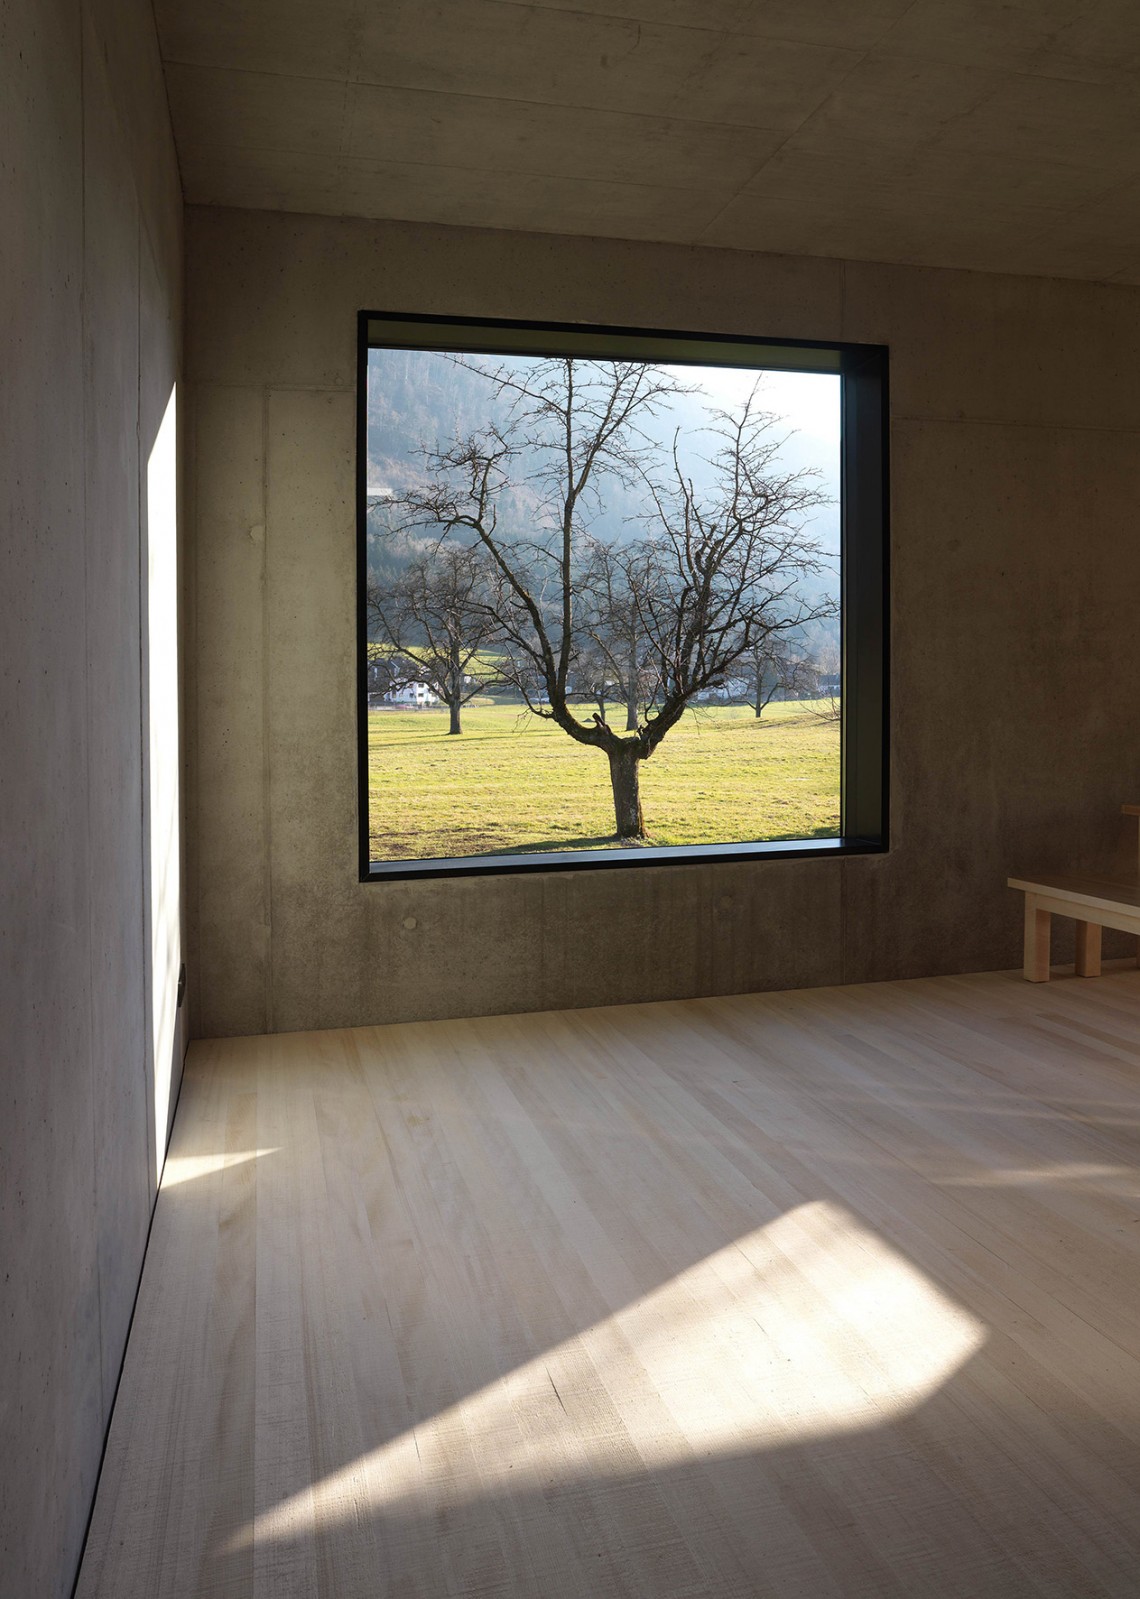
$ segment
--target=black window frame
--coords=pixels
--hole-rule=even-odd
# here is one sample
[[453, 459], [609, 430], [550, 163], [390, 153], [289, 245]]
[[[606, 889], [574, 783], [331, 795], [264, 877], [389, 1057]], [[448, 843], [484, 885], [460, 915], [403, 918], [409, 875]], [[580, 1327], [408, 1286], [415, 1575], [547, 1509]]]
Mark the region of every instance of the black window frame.
[[[575, 870], [616, 870], [729, 861], [839, 857], [888, 851], [889, 795], [889, 426], [888, 347], [881, 345], [602, 325], [361, 310], [358, 316], [357, 387], [357, 717], [359, 876], [361, 882]], [[730, 350], [755, 352], [756, 364], [789, 370], [837, 372], [841, 389], [841, 825], [836, 838], [380, 861], [370, 860], [367, 637], [367, 403], [368, 355], [370, 348], [469, 349], [472, 353], [554, 355], [576, 352], [597, 357], [655, 358], [678, 363], [740, 365], [725, 358]]]

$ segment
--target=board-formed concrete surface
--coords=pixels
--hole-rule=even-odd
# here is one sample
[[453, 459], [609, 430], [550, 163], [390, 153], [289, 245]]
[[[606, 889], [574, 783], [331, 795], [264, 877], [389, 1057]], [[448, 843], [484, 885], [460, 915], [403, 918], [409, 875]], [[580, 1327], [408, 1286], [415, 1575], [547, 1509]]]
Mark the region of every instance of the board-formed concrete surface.
[[364, 6], [353, 0], [316, 5], [159, 0], [156, 8], [187, 201], [192, 203], [420, 221], [1104, 280], [1140, 281], [1140, 212], [1136, 204], [1136, 82], [1140, 56], [1140, 12], [1131, 0], [1002, 5], [956, 0], [443, 0]]
[[[188, 212], [188, 359], [196, 440], [192, 592], [197, 595], [190, 786], [197, 817], [191, 916], [200, 1036], [594, 1004], [1010, 967], [1020, 961], [1020, 907], [1004, 881], [1014, 865], [1122, 859], [1136, 846], [1118, 806], [1140, 794], [1131, 655], [1140, 545], [1130, 532], [1140, 491], [1140, 291], [1129, 288], [636, 244], [191, 208]], [[891, 853], [879, 857], [361, 884], [356, 879], [354, 382], [356, 314], [361, 307], [883, 342], [890, 346], [892, 413]], [[1056, 959], [1071, 959], [1070, 933], [1058, 929]]]
[[181, 1062], [181, 1041], [157, 1067], [150, 1049], [145, 866], [148, 845], [141, 617], [146, 607], [146, 464], [181, 357], [182, 203], [157, 44], [148, 5], [41, 0], [5, 9], [0, 30], [0, 653], [0, 1556], [0, 1593], [7, 1599], [53, 1599], [71, 1592], [126, 1338], [156, 1186], [155, 1087]]

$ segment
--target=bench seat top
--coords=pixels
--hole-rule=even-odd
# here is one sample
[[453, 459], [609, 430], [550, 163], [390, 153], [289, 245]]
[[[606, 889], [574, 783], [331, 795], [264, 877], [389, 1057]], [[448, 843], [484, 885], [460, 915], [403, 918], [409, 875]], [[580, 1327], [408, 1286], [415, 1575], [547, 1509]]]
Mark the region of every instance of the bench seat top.
[[1027, 892], [1060, 897], [1087, 908], [1110, 910], [1114, 907], [1126, 907], [1140, 910], [1140, 880], [1136, 876], [1115, 878], [1103, 874], [1086, 873], [1046, 873], [1008, 877], [1008, 886]]

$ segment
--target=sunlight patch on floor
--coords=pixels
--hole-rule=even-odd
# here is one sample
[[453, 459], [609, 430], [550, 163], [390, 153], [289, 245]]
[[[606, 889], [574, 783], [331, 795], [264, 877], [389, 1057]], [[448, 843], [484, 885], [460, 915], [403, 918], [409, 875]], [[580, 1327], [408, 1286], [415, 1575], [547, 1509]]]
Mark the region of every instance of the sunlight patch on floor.
[[999, 1168], [988, 1166], [982, 1170], [962, 1175], [940, 1176], [934, 1179], [940, 1186], [992, 1188], [1075, 1184], [1094, 1192], [1140, 1192], [1140, 1175], [1133, 1166], [1064, 1162], [1024, 1168]]
[[165, 1189], [257, 1160], [266, 1155], [279, 1153], [279, 1146], [237, 1151], [223, 1151], [200, 1155], [167, 1156], [163, 1171], [161, 1187]]
[[693, 1458], [746, 1453], [872, 1429], [910, 1413], [948, 1381], [985, 1342], [985, 1326], [946, 1296], [928, 1277], [839, 1205], [819, 1201], [803, 1205], [691, 1266], [655, 1290], [256, 1517], [226, 1546], [230, 1552], [261, 1542], [288, 1540], [374, 1512], [421, 1505], [444, 1496], [450, 1505], [491, 1495], [666, 1468]]

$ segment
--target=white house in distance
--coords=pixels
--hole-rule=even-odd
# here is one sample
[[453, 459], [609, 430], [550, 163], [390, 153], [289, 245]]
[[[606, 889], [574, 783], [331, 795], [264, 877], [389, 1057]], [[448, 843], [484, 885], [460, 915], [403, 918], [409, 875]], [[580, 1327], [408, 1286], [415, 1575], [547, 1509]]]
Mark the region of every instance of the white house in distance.
[[417, 681], [389, 691], [383, 697], [386, 703], [394, 704], [416, 708], [426, 708], [440, 703], [439, 697], [424, 683]]

